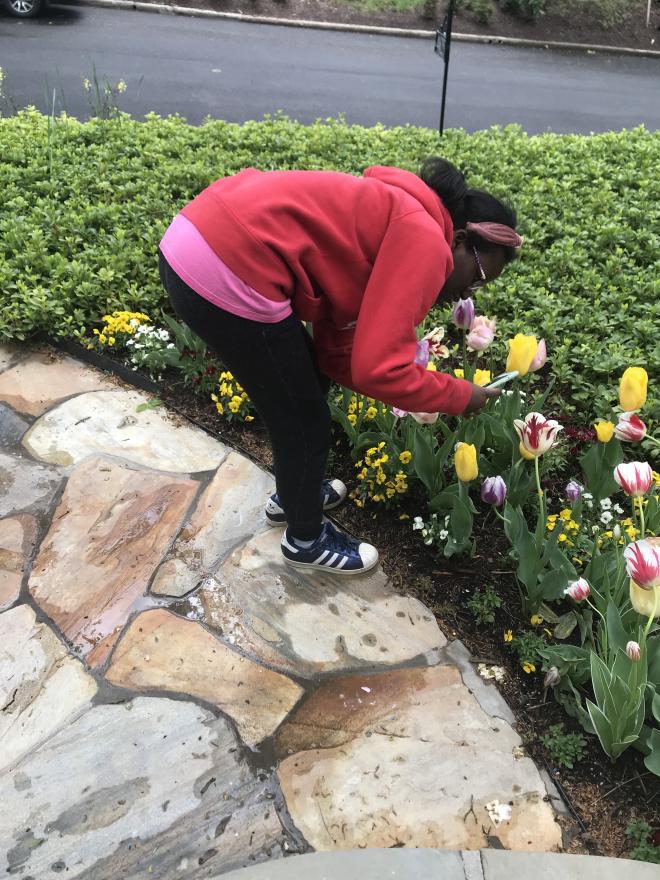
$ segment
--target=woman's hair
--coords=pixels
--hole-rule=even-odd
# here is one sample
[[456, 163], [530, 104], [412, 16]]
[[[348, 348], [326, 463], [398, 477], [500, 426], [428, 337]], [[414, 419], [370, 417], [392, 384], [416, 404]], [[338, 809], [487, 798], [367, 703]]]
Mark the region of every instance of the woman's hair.
[[[440, 198], [451, 216], [455, 229], [465, 229], [467, 223], [492, 222], [507, 226], [515, 230], [517, 219], [514, 209], [489, 193], [482, 190], [469, 188], [464, 175], [450, 162], [440, 157], [430, 157], [423, 164], [419, 176]], [[517, 254], [515, 248], [489, 242], [472, 232], [467, 232], [468, 244], [478, 245], [480, 249], [487, 251], [499, 247], [504, 253], [506, 262], [513, 260]]]

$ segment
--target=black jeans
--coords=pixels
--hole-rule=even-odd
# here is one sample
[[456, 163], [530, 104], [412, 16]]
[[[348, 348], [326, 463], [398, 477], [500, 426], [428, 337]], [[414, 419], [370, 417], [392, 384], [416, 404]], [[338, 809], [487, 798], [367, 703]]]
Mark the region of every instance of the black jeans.
[[310, 541], [318, 536], [322, 521], [321, 485], [324, 477], [329, 447], [331, 420], [326, 398], [331, 382], [317, 369], [312, 339], [299, 320], [292, 316], [274, 324], [262, 323], [235, 316], [204, 299], [183, 282], [159, 252], [160, 276], [175, 312], [208, 346], [243, 386], [268, 430], [273, 450], [277, 493], [287, 518], [291, 536]]

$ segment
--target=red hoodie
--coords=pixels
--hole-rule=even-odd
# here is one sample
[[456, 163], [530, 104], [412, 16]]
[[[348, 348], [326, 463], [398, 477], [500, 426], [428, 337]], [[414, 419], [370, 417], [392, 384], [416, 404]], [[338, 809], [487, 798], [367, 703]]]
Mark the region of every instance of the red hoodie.
[[417, 175], [394, 167], [371, 167], [360, 178], [337, 172], [313, 171], [263, 172], [251, 168], [212, 184], [182, 210], [221, 259], [241, 279], [265, 297], [279, 301], [290, 298], [295, 316], [311, 322], [320, 369], [336, 382], [388, 404], [411, 411], [461, 413], [470, 401], [471, 384], [443, 373], [428, 371], [414, 363], [417, 339], [415, 330], [430, 310], [453, 267], [451, 244], [453, 233], [452, 219], [438, 197]]

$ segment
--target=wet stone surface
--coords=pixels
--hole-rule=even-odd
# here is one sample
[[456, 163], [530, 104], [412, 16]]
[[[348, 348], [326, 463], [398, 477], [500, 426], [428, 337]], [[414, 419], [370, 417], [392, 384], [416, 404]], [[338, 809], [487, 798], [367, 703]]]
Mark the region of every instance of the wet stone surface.
[[416, 599], [395, 593], [380, 567], [362, 577], [342, 579], [291, 570], [279, 552], [280, 529], [268, 529], [262, 509], [274, 480], [245, 458], [161, 407], [143, 409], [149, 397], [71, 360], [0, 346], [0, 447], [0, 579], [0, 874], [35, 880], [67, 876], [86, 880], [207, 878], [296, 851], [381, 847], [442, 847], [472, 849], [488, 845], [521, 850], [558, 849], [559, 829], [537, 769], [521, 750], [508, 708], [491, 683], [479, 681], [465, 647], [448, 645], [430, 611]]

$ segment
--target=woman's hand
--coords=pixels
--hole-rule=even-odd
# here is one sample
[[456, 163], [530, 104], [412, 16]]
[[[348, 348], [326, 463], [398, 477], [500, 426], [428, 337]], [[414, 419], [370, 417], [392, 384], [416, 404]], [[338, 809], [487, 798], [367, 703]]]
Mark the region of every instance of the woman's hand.
[[464, 411], [464, 415], [469, 415], [477, 413], [485, 406], [489, 399], [500, 396], [501, 392], [501, 388], [493, 388], [483, 387], [472, 383], [472, 391], [471, 398], [468, 405]]

